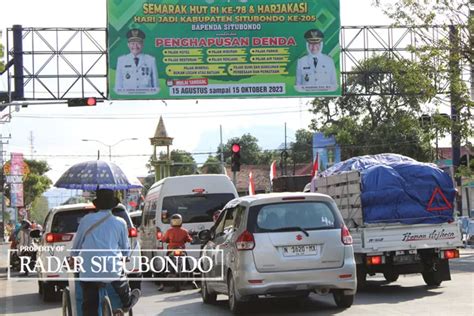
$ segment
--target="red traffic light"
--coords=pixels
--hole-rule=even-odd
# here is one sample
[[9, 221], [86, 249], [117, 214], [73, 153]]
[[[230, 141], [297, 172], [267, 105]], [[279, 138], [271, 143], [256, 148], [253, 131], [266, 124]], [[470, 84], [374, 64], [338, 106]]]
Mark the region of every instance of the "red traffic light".
[[239, 144], [238, 143], [234, 143], [234, 145], [233, 143], [231, 149], [233, 153], [239, 153], [241, 148]]
[[77, 98], [69, 99], [68, 102], [67, 101], [69, 107], [73, 107], [90, 106], [96, 106], [97, 104], [97, 99], [94, 97], [89, 97], [85, 98]]
[[95, 106], [97, 102], [96, 98], [92, 97], [88, 97], [86, 102], [87, 104], [87, 106]]

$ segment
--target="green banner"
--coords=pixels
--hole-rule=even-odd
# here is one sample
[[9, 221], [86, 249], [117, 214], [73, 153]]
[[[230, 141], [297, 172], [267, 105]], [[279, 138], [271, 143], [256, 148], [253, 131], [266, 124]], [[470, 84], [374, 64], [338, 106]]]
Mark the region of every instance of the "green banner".
[[306, 0], [300, 1], [265, 0], [108, 0], [109, 99], [170, 99], [288, 97], [341, 96], [340, 77], [340, 57], [339, 34], [340, 27], [339, 0]]

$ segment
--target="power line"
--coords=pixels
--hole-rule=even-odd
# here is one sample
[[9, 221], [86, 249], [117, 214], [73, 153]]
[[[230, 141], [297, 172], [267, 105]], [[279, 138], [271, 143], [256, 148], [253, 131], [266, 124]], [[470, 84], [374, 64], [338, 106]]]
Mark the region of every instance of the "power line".
[[[209, 114], [209, 112], [191, 115], [188, 113], [172, 115], [163, 115], [163, 119], [191, 119], [198, 118], [221, 117], [229, 117], [250, 116], [271, 115], [282, 114], [295, 113], [299, 113], [303, 111], [303, 109], [296, 109], [285, 111], [276, 111], [272, 110], [255, 112], [250, 111], [246, 113], [232, 113], [224, 114], [226, 113]], [[138, 116], [132, 117], [126, 114], [119, 116], [76, 116], [59, 115], [55, 116], [51, 115], [41, 115], [17, 114], [12, 117], [17, 118], [40, 119], [77, 119], [81, 120], [85, 119], [89, 120], [93, 119], [102, 120], [128, 120], [132, 119], [149, 120], [156, 120], [156, 114], [149, 114], [149, 116]], [[310, 110], [308, 108], [304, 110]]]

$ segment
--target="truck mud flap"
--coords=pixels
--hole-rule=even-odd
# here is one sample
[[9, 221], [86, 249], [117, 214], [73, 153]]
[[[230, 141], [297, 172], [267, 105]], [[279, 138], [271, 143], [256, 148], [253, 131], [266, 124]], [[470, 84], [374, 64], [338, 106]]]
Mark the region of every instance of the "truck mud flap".
[[440, 280], [444, 281], [448, 281], [451, 280], [451, 276], [450, 272], [449, 261], [447, 260], [440, 260], [436, 263], [435, 268], [436, 270], [439, 274]]

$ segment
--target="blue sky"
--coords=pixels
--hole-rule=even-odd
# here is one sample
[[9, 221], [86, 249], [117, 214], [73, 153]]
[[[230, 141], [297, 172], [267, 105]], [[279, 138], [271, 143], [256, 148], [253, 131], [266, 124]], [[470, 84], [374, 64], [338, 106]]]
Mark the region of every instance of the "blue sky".
[[[192, 152], [205, 152], [215, 150], [219, 143], [219, 129], [222, 125], [224, 142], [229, 138], [249, 133], [257, 137], [262, 148], [267, 149], [277, 148], [284, 140], [284, 125], [287, 124], [288, 141], [292, 140], [297, 129], [308, 127], [311, 117], [307, 110], [310, 99], [288, 99], [201, 100], [161, 102], [157, 101], [128, 102], [124, 101], [105, 102], [94, 108], [69, 108], [65, 105], [31, 105], [14, 113], [10, 123], [0, 124], [0, 132], [4, 137], [10, 135], [9, 144], [4, 147], [7, 152], [23, 152], [27, 158], [46, 159], [52, 168], [48, 174], [54, 182], [71, 165], [81, 161], [95, 159], [99, 149], [103, 159], [108, 159], [108, 148], [96, 142], [84, 142], [80, 139], [95, 139], [107, 144], [113, 144], [125, 138], [138, 138], [138, 141], [124, 141], [112, 148], [113, 160], [121, 166], [127, 174], [134, 176], [144, 176], [147, 172], [145, 165], [152, 150], [148, 138], [153, 136], [160, 114], [165, 118], [165, 124], [169, 135], [175, 138], [173, 148], [186, 150]], [[106, 27], [106, 0], [63, 1], [55, 0], [2, 0], [2, 17], [0, 21], [0, 29], [5, 33], [7, 27], [18, 24], [28, 27]], [[371, 7], [372, 0], [341, 0], [341, 20], [343, 25], [390, 24], [378, 9]], [[0, 90], [6, 90], [6, 81], [0, 77]], [[206, 155], [195, 156], [198, 162], [205, 161]]]

